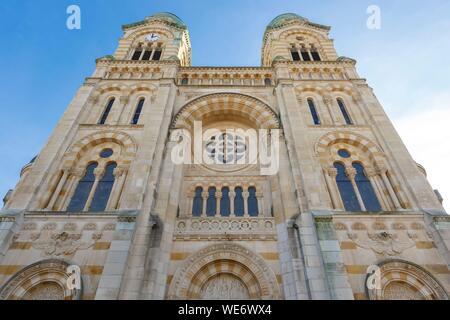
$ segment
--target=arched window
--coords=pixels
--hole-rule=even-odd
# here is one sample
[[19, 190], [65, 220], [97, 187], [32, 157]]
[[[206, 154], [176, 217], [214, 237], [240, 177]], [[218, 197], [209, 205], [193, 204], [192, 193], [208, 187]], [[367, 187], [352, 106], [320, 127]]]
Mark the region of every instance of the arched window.
[[195, 195], [193, 200], [193, 204], [192, 215], [198, 217], [202, 215], [203, 207], [203, 197], [202, 199], [203, 188], [201, 187], [197, 187], [195, 190]]
[[109, 100], [104, 112], [103, 113], [101, 118], [98, 123], [98, 124], [102, 125], [105, 124], [109, 114], [110, 113], [112, 108], [115, 101], [115, 98], [112, 98]]
[[138, 124], [141, 113], [145, 102], [145, 99], [143, 98], [142, 97], [139, 101], [137, 106], [133, 117], [132, 122], [131, 124], [134, 125]]
[[184, 85], [188, 85], [189, 81], [190, 80], [186, 77], [183, 77], [181, 81], [181, 84]]
[[221, 216], [230, 216], [230, 206], [229, 189], [228, 187], [224, 187], [223, 189], [222, 187], [222, 195], [220, 203], [220, 210]]
[[162, 49], [160, 48], [156, 48], [153, 54], [152, 59], [154, 61], [159, 61], [161, 57], [162, 53]]
[[106, 166], [105, 172], [102, 178], [98, 183], [92, 202], [90, 206], [89, 211], [96, 212], [101, 212], [105, 210], [115, 181], [114, 170], [117, 166], [117, 165], [114, 161]]
[[301, 59], [299, 54], [296, 48], [291, 48], [291, 54], [293, 61], [300, 61]]
[[144, 53], [142, 57], [142, 59], [143, 61], [150, 60], [151, 56], [153, 51], [150, 49], [146, 49], [144, 52]]
[[354, 189], [352, 184], [350, 180], [347, 176], [345, 170], [345, 166], [340, 163], [335, 163], [334, 166], [337, 170], [336, 182], [346, 211], [354, 211], [352, 212], [362, 211], [359, 203]]
[[314, 101], [310, 98], [306, 101], [308, 101], [308, 104], [313, 121], [315, 125], [319, 125], [321, 124], [320, 119], [315, 106]]
[[143, 49], [140, 47], [136, 48], [136, 49], [132, 57], [132, 60], [140, 60], [140, 58], [142, 54]]
[[314, 45], [311, 46], [311, 50], [310, 52], [312, 57], [314, 61], [321, 61], [321, 58], [318, 51]]
[[303, 46], [302, 45], [301, 52], [301, 56], [304, 62], [305, 61], [311, 61], [311, 57], [307, 49]]
[[210, 187], [208, 191], [207, 207], [206, 214], [208, 216], [215, 216], [216, 214], [216, 207], [217, 203], [216, 198], [216, 188], [214, 187]]
[[355, 181], [362, 199], [367, 211], [378, 212], [382, 210], [382, 209], [375, 192], [372, 185], [370, 181], [367, 177], [364, 171], [364, 167], [358, 163], [353, 163], [353, 167], [356, 169], [357, 173], [355, 177]]
[[272, 82], [270, 78], [265, 78], [264, 81], [265, 86], [271, 86], [272, 84]]
[[234, 212], [235, 216], [244, 216], [244, 208], [243, 189], [240, 187], [236, 187], [235, 190], [234, 208]]
[[345, 105], [342, 99], [338, 98], [337, 101], [338, 105], [343, 116], [347, 125], [352, 125], [353, 123], [348, 113]]
[[89, 164], [87, 168], [84, 176], [79, 182], [74, 194], [73, 195], [70, 203], [67, 209], [68, 212], [79, 212], [83, 211], [95, 180], [94, 170], [97, 168], [98, 164], [97, 162]]
[[259, 212], [258, 207], [258, 201], [256, 195], [256, 188], [254, 187], [249, 187], [248, 190], [249, 194], [248, 201], [248, 212], [249, 216], [258, 216]]

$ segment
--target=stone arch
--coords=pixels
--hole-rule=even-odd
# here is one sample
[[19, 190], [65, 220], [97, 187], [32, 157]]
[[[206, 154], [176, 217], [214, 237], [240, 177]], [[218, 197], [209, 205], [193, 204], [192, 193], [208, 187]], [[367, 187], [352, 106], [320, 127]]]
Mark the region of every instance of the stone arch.
[[138, 83], [140, 84], [136, 84], [129, 87], [129, 92], [130, 96], [136, 93], [145, 92], [149, 92], [151, 93], [156, 91], [157, 89], [154, 85], [143, 83]]
[[[366, 285], [366, 294], [369, 300], [405, 299], [441, 300], [447, 300], [450, 298], [442, 286], [433, 276], [433, 275], [423, 268], [413, 263], [399, 259], [387, 260], [379, 264], [381, 280], [379, 289], [369, 290]], [[394, 292], [390, 289], [393, 285], [398, 287]]]
[[302, 34], [308, 37], [314, 38], [320, 44], [325, 41], [328, 40], [325, 35], [319, 32], [314, 32], [307, 29], [296, 26], [288, 29], [280, 33], [279, 39], [283, 40], [288, 38], [289, 36], [294, 35]]
[[131, 162], [137, 151], [137, 145], [133, 138], [129, 135], [125, 133], [109, 130], [91, 134], [79, 140], [70, 147], [66, 153], [65, 158], [65, 162], [66, 166], [71, 166], [76, 163], [77, 160], [81, 158], [86, 151], [95, 146], [102, 143], [109, 142], [117, 143], [119, 145], [123, 148], [121, 156], [123, 162], [127, 163]]
[[172, 124], [172, 128], [190, 128], [195, 120], [199, 120], [208, 115], [219, 114], [224, 112], [230, 115], [242, 116], [253, 121], [258, 128], [274, 129], [280, 127], [279, 119], [277, 113], [270, 107], [259, 99], [246, 95], [234, 93], [222, 93], [218, 94], [211, 94], [197, 98], [190, 102], [180, 109], [174, 118]]
[[[50, 259], [35, 263], [23, 269], [15, 274], [0, 290], [0, 300], [17, 300], [33, 298], [33, 294], [37, 294], [39, 299], [46, 298], [50, 300], [79, 300], [82, 293], [82, 282], [80, 290], [72, 289], [67, 288], [67, 280], [70, 275], [66, 272], [70, 264], [64, 261], [55, 259]], [[36, 291], [40, 291], [38, 294]]]
[[249, 249], [237, 244], [231, 243], [221, 243], [208, 246], [191, 255], [176, 272], [170, 286], [168, 296], [169, 299], [197, 299], [201, 297], [201, 291], [204, 286], [213, 277], [222, 274], [227, 274], [238, 278], [248, 290], [248, 295], [250, 299], [280, 299], [280, 290], [274, 273], [261, 257]]
[[132, 42], [134, 42], [139, 38], [152, 32], [160, 34], [164, 36], [169, 41], [174, 39], [175, 37], [174, 33], [168, 28], [163, 27], [159, 26], [149, 25], [150, 26], [141, 27], [132, 32], [123, 39]]
[[384, 164], [386, 156], [379, 146], [374, 143], [367, 138], [357, 133], [346, 131], [338, 131], [334, 132], [330, 132], [319, 138], [315, 145], [315, 149], [316, 155], [321, 163], [326, 166], [335, 161], [334, 158], [329, 152], [331, 146], [341, 143], [346, 145], [353, 146], [361, 152], [369, 159], [380, 165]]

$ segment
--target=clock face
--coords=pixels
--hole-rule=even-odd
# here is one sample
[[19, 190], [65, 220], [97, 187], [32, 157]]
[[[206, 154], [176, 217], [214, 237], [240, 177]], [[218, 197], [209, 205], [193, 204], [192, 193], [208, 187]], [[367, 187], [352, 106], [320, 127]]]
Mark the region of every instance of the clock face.
[[147, 35], [145, 39], [148, 41], [155, 42], [153, 41], [158, 41], [160, 38], [160, 36], [156, 34], [152, 34], [154, 33]]

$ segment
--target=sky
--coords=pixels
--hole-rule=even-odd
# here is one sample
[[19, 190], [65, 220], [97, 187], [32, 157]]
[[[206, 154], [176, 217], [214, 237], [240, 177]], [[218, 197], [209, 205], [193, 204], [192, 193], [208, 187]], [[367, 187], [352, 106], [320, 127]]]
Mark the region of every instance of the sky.
[[[0, 85], [0, 198], [18, 182], [20, 169], [40, 152], [72, 98], [85, 79], [94, 71], [96, 58], [114, 53], [122, 33], [121, 25], [138, 21], [156, 12], [172, 12], [181, 18], [190, 30], [194, 66], [259, 66], [263, 32], [270, 21], [280, 13], [293, 12], [314, 22], [331, 26], [331, 32], [338, 54], [356, 59], [359, 74], [369, 82], [415, 160], [426, 168], [430, 184], [442, 194], [446, 208], [450, 209], [450, 176], [447, 162], [450, 157], [450, 36], [450, 0], [421, 1], [413, 0], [231, 0], [224, 1], [204, 0], [161, 1], [139, 0], [0, 0], [0, 13], [1, 46], [0, 55], [1, 72]], [[81, 30], [70, 30], [65, 26], [68, 16], [66, 12], [68, 5], [78, 5], [81, 10]], [[381, 11], [381, 28], [374, 30], [367, 27], [369, 5], [377, 5]]]

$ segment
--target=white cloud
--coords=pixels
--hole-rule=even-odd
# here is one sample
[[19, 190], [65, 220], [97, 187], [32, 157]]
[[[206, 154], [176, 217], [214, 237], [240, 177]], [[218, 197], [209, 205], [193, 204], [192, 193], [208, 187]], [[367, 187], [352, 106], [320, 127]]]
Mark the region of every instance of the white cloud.
[[450, 152], [450, 93], [437, 95], [432, 99], [422, 99], [421, 108], [414, 108], [414, 110], [420, 110], [412, 114], [404, 116], [393, 121], [399, 133], [415, 161], [424, 166], [427, 172], [429, 181], [434, 189], [438, 189], [444, 199], [444, 205], [449, 213], [450, 211], [450, 176], [449, 172]]

